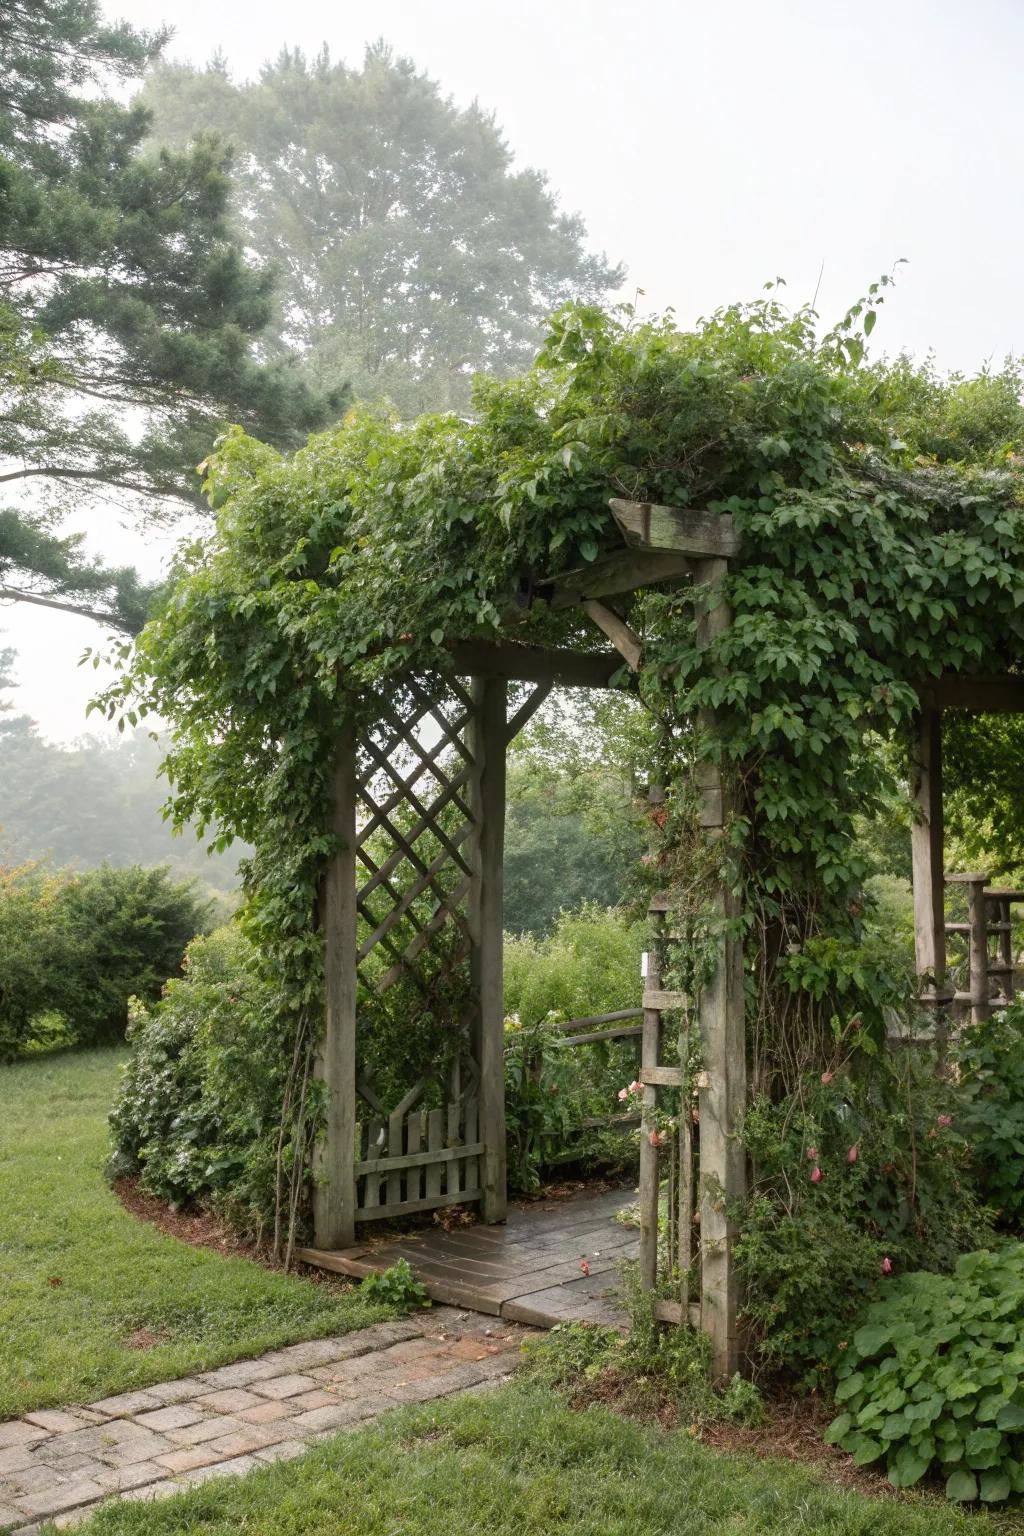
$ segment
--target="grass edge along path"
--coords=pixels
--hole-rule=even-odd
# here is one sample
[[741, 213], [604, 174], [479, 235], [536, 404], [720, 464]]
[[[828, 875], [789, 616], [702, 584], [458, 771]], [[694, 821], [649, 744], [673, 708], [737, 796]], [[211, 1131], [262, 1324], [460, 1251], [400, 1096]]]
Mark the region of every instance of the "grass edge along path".
[[543, 1386], [523, 1382], [478, 1395], [471, 1392], [428, 1407], [394, 1410], [373, 1425], [329, 1438], [295, 1461], [278, 1463], [235, 1480], [215, 1480], [156, 1503], [107, 1504], [80, 1528], [84, 1536], [238, 1536], [374, 1536], [433, 1536], [456, 1529], [464, 1536], [543, 1536], [572, 1531], [573, 1536], [664, 1536], [682, 1530], [689, 1536], [964, 1536], [1024, 1529], [1018, 1517], [962, 1512], [927, 1494], [876, 1499], [828, 1484], [806, 1466], [717, 1453], [684, 1433], [631, 1422], [599, 1406], [575, 1412]]
[[134, 1218], [122, 1206], [103, 1175], [107, 1152], [107, 1116], [124, 1052], [110, 1049], [34, 1057], [0, 1069], [0, 1421], [42, 1408], [80, 1403], [204, 1370], [307, 1339], [340, 1334], [395, 1315], [334, 1287], [270, 1269], [247, 1259], [191, 1247]]

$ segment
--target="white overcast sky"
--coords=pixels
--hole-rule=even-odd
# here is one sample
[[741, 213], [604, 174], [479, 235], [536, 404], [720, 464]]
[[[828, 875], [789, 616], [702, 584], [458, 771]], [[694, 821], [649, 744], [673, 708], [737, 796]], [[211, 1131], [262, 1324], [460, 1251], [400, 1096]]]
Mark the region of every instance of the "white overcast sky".
[[[1024, 0], [537, 0], [334, 0], [108, 0], [106, 12], [145, 27], [168, 21], [176, 30], [168, 55], [201, 63], [220, 47], [238, 78], [251, 75], [285, 43], [359, 62], [365, 43], [381, 36], [437, 79], [458, 104], [475, 98], [495, 113], [520, 164], [543, 168], [566, 209], [583, 214], [592, 245], [629, 267], [624, 297], [643, 289], [647, 308], [673, 307], [683, 323], [731, 300], [755, 296], [766, 279], [782, 274], [792, 302], [811, 297], [823, 267], [818, 306], [828, 319], [842, 312], [872, 278], [907, 258], [872, 339], [880, 351], [934, 352], [941, 367], [970, 370], [1024, 348], [1024, 88]], [[21, 684], [13, 699], [55, 740], [80, 734], [92, 678], [74, 669], [81, 648], [103, 637], [84, 620], [0, 610], [0, 641], [18, 647]], [[114, 527], [98, 551], [152, 567], [158, 550], [143, 550]]]

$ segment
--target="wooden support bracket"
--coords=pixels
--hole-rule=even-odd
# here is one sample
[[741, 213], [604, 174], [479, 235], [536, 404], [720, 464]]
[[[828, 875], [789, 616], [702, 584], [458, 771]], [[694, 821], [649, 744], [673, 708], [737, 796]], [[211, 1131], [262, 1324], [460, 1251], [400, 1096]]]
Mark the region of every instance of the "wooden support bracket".
[[602, 631], [623, 657], [633, 672], [638, 670], [642, 653], [642, 643], [639, 637], [631, 627], [610, 609], [597, 600], [587, 599], [582, 605], [584, 612]]

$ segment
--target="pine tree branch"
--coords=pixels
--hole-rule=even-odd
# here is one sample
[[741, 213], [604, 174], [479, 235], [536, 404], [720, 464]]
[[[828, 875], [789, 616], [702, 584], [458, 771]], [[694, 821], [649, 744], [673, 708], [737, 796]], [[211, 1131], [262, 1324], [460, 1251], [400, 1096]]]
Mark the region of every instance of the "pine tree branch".
[[105, 612], [77, 605], [70, 601], [46, 597], [40, 594], [0, 586], [0, 601], [22, 602], [87, 618], [97, 623], [107, 625], [129, 634], [134, 634], [136, 630], [114, 612]]

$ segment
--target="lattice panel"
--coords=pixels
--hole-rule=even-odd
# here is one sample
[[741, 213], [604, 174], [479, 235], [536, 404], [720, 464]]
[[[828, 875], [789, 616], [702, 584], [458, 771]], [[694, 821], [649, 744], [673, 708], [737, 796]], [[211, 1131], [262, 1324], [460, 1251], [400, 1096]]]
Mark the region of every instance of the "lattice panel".
[[[446, 989], [458, 997], [457, 975], [468, 970], [472, 948], [468, 906], [474, 889], [474, 783], [476, 768], [470, 743], [475, 704], [469, 692], [458, 680], [408, 678], [381, 710], [377, 726], [360, 741], [357, 759], [357, 963], [362, 986], [381, 997], [403, 981], [415, 989], [409, 1011], [447, 1006]], [[373, 1082], [360, 1075], [356, 1086], [362, 1102], [356, 1168], [356, 1212], [360, 1221], [403, 1214], [480, 1198], [478, 1122], [479, 1067], [470, 1048], [474, 1017], [454, 1018], [451, 1059], [412, 1085], [393, 1109], [380, 1102]]]
[[361, 878], [357, 897], [360, 925], [358, 956], [361, 979], [380, 994], [405, 976], [415, 982], [421, 975], [418, 959], [429, 946], [435, 956], [441, 947], [433, 941], [448, 924], [454, 932], [445, 959], [449, 970], [469, 956], [470, 936], [465, 909], [473, 878], [470, 843], [474, 828], [469, 792], [475, 766], [465, 736], [474, 711], [471, 698], [459, 682], [437, 680], [429, 687], [419, 680], [408, 680], [402, 693], [409, 712], [403, 713], [393, 704], [383, 712], [380, 725], [359, 744], [357, 857]]

